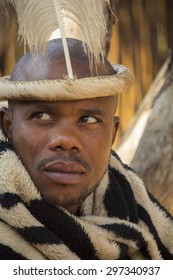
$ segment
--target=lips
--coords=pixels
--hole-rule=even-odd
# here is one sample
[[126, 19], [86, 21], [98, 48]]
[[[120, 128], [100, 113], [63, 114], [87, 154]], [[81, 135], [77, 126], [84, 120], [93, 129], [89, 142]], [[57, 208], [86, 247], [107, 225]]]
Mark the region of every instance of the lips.
[[85, 175], [86, 170], [85, 169], [81, 164], [74, 162], [63, 162], [55, 161], [57, 162], [53, 162], [46, 164], [46, 166], [44, 168], [44, 172], [46, 176], [47, 176], [53, 181], [58, 184], [64, 184], [69, 185], [73, 184], [77, 184], [82, 180], [84, 175]]

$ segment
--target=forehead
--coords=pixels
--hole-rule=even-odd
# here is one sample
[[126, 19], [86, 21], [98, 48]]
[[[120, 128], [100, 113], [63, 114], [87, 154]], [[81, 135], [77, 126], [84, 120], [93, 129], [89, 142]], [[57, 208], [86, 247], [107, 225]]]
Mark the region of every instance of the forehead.
[[11, 101], [9, 103], [9, 110], [15, 112], [19, 112], [28, 110], [36, 108], [53, 110], [59, 112], [64, 112], [68, 111], [72, 114], [75, 112], [85, 110], [96, 110], [96, 109], [103, 112], [112, 112], [114, 113], [116, 109], [117, 103], [117, 98], [115, 97], [106, 97], [102, 98], [96, 98], [83, 100], [73, 101], [55, 101], [57, 102], [51, 101], [19, 101], [21, 102]]

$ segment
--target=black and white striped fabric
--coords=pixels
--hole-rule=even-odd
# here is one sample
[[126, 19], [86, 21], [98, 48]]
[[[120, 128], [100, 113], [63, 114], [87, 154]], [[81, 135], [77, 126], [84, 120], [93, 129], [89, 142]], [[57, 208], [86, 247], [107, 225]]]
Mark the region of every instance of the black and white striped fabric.
[[7, 142], [1, 140], [0, 147], [0, 260], [14, 259], [36, 259], [75, 260], [83, 259], [81, 260], [148, 259], [173, 259], [173, 219], [157, 202], [146, 190], [142, 182], [130, 168], [123, 164], [114, 152], [112, 153], [108, 170], [98, 188], [83, 201], [77, 215], [73, 215], [61, 208], [51, 206], [44, 201], [31, 180], [30, 177], [18, 158]]

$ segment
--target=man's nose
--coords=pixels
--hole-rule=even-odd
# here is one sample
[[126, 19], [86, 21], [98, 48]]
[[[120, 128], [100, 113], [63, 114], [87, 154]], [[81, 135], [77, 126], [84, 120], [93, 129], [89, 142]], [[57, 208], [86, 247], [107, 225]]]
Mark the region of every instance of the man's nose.
[[52, 132], [52, 135], [50, 139], [50, 149], [53, 150], [60, 150], [67, 151], [71, 150], [76, 151], [81, 150], [81, 140], [79, 127], [78, 129], [76, 125], [67, 122], [63, 122], [63, 123], [56, 125], [56, 126]]

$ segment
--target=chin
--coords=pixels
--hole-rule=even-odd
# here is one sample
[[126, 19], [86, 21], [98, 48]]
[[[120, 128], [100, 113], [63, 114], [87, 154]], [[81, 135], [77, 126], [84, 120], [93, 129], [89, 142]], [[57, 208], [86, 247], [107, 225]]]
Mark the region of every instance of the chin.
[[57, 194], [51, 195], [42, 194], [42, 198], [49, 204], [56, 207], [62, 207], [68, 210], [69, 208], [74, 207], [77, 205], [79, 206], [81, 203], [85, 198], [88, 194], [81, 194], [78, 196], [69, 196], [69, 194], [64, 195], [60, 197], [59, 194], [57, 197]]
[[68, 210], [72, 208], [78, 208], [80, 205], [86, 198], [89, 195], [96, 189], [99, 184], [100, 183], [96, 183], [91, 189], [88, 189], [83, 186], [83, 190], [81, 186], [66, 185], [62, 185], [57, 188], [57, 186], [49, 187], [50, 188], [46, 190], [42, 188], [40, 191], [42, 197], [44, 201], [53, 206], [58, 207], [58, 206]]

